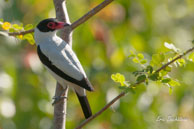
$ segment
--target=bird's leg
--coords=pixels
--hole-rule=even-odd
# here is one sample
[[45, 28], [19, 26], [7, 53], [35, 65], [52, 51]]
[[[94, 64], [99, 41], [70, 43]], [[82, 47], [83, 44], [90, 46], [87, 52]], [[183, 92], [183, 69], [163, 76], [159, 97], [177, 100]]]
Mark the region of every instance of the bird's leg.
[[63, 95], [65, 95], [65, 92], [68, 87], [66, 87], [66, 88], [62, 90], [59, 96], [55, 96], [53, 97], [54, 101], [52, 104], [53, 105], [59, 102], [64, 99], [67, 99], [67, 97]]

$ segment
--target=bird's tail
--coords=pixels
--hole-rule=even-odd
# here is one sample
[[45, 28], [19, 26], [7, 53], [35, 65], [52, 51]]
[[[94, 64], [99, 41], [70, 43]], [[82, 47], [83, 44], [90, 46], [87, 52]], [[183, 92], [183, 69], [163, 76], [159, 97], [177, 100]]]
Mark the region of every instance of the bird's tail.
[[84, 115], [86, 119], [90, 117], [91, 115], [92, 117], [92, 113], [87, 97], [85, 96], [81, 96], [77, 93], [76, 93], [82, 108]]

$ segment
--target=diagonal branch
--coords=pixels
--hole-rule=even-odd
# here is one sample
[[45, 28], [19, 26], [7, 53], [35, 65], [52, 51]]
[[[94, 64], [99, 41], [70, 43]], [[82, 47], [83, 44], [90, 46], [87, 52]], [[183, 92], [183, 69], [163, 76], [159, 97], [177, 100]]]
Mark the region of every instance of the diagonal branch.
[[163, 69], [164, 69], [168, 66], [173, 63], [177, 60], [181, 58], [187, 54], [194, 50], [194, 47], [193, 47], [189, 49], [182, 54], [178, 56], [172, 60], [161, 67], [154, 72], [159, 72]]
[[73, 29], [74, 29], [81, 24], [82, 24], [88, 20], [90, 18], [100, 11], [114, 0], [106, 0], [104, 1], [100, 4], [98, 5], [83, 16], [79, 19], [77, 21], [73, 22], [71, 26], [73, 31]]
[[[113, 0], [104, 0], [104, 1], [92, 9], [87, 13], [83, 16], [71, 24], [71, 26], [70, 26], [72, 30], [73, 30], [79, 26], [80, 25], [87, 21], [89, 19], [104, 8], [105, 7], [110, 4]], [[28, 33], [30, 33], [34, 32], [34, 29], [30, 29], [32, 30], [17, 32], [9, 33], [8, 32], [9, 36], [24, 35]]]
[[[118, 100], [122, 97], [128, 93], [126, 92], [122, 92], [117, 96], [110, 102], [106, 105], [99, 111], [95, 114], [81, 123], [80, 125], [75, 128], [76, 129], [80, 129], [86, 125], [91, 121], [101, 114], [105, 111]], [[173, 63], [179, 59], [183, 57], [189, 53], [193, 51], [194, 51], [194, 47], [193, 47], [189, 49], [182, 54], [181, 54], [171, 61], [163, 65], [163, 66], [156, 70], [156, 73], [159, 72], [164, 69], [168, 66]], [[137, 82], [134, 84], [131, 85], [134, 87], [146, 81], [144, 80], [140, 80], [142, 81]]]
[[95, 114], [87, 119], [77, 127], [74, 129], [80, 129], [95, 118], [101, 114], [106, 110], [119, 99], [125, 95], [126, 93], [127, 92], [123, 92], [121, 93], [117, 96], [104, 107], [99, 111]]

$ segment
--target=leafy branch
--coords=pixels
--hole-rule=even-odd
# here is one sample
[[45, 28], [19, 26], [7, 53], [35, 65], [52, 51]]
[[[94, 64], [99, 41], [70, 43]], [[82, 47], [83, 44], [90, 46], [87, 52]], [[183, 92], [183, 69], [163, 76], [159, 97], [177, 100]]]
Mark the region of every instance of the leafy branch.
[[[120, 85], [120, 89], [126, 89], [126, 91], [133, 91], [135, 87], [139, 84], [143, 82], [147, 85], [149, 84], [149, 81], [155, 81], [158, 83], [166, 85], [169, 87], [169, 91], [170, 95], [172, 92], [172, 88], [175, 86], [179, 86], [180, 84], [177, 80], [170, 77], [171, 76], [167, 74], [170, 73], [172, 68], [172, 64], [174, 64], [176, 66], [184, 66], [186, 62], [184, 58], [183, 58], [186, 54], [190, 53], [194, 48], [193, 47], [182, 53], [181, 54], [180, 49], [176, 48], [173, 44], [168, 44], [170, 43], [165, 42], [164, 46], [168, 49], [171, 50], [165, 53], [154, 54], [152, 55], [152, 59], [148, 65], [147, 61], [148, 62], [141, 53], [135, 54], [135, 53], [131, 51], [131, 54], [128, 56], [133, 59], [132, 60], [133, 62], [141, 65], [142, 66], [142, 70], [133, 72], [133, 73], [136, 78], [136, 83], [130, 83], [127, 81], [125, 81], [125, 76], [119, 73], [115, 74], [114, 73], [111, 77], [115, 82], [119, 82], [121, 86]], [[194, 53], [191, 53], [188, 58], [189, 60], [194, 62]], [[169, 55], [173, 55], [174, 56], [173, 58], [169, 57]], [[155, 67], [158, 67], [159, 65], [159, 68], [155, 70], [154, 71]], [[145, 65], [147, 62], [147, 66]], [[166, 62], [167, 59], [167, 64]]]
[[193, 51], [194, 49], [194, 47], [193, 47], [189, 49], [182, 54], [181, 54], [169, 62], [167, 63], [157, 70], [156, 71], [156, 72], [160, 72], [161, 70], [166, 68], [168, 66], [173, 63], [177, 60], [180, 59], [187, 54]]
[[[135, 87], [145, 82], [147, 83], [148, 79], [157, 81], [160, 79], [157, 79], [159, 75], [159, 73], [163, 70], [164, 70], [172, 64], [174, 63], [185, 56], [186, 55], [191, 52], [194, 51], [194, 47], [193, 47], [180, 54], [177, 56], [172, 60], [166, 63], [159, 68], [154, 71], [152, 66], [147, 66], [142, 72], [145, 70], [150, 74], [147, 78], [145, 75], [141, 76], [143, 75], [138, 76], [136, 82], [132, 84], [129, 84], [126, 80], [125, 82], [125, 77], [121, 74], [120, 73], [114, 74], [110, 77], [116, 82], [119, 82], [121, 86], [119, 87], [122, 89], [124, 89], [124, 91], [122, 92], [106, 105], [99, 111], [95, 114], [81, 123], [80, 125], [75, 128], [76, 129], [80, 129], [84, 127], [86, 125], [91, 121], [101, 114], [105, 111], [118, 100], [122, 97], [126, 95], [129, 91], [133, 91]], [[141, 62], [141, 60], [144, 60], [144, 56], [143, 58], [142, 54], [138, 54], [137, 57], [134, 57], [135, 56], [133, 52], [133, 56], [134, 58], [138, 58], [140, 60], [136, 60], [134, 61], [140, 62], [144, 64], [148, 61], [145, 61]], [[194, 61], [194, 55], [192, 52], [189, 57], [189, 59]], [[163, 83], [164, 83], [170, 82], [170, 78], [168, 81], [166, 78], [166, 82], [163, 78]], [[169, 72], [171, 71], [169, 70], [168, 70]], [[138, 75], [140, 74], [139, 72]], [[174, 83], [176, 83], [175, 81]]]
[[8, 33], [9, 35], [10, 36], [23, 35], [30, 33], [33, 33], [34, 31], [34, 29], [32, 29], [28, 30], [19, 32], [10, 32]]
[[[0, 35], [7, 36], [14, 36], [22, 40], [27, 39], [30, 44], [34, 44], [35, 43], [34, 40], [32, 33], [34, 32], [33, 25], [31, 24], [29, 24], [23, 27], [23, 24], [20, 25], [16, 24], [12, 24], [8, 22], [4, 22], [2, 18], [0, 21], [0, 29], [2, 29], [4, 30], [0, 32]], [[71, 34], [72, 30], [73, 30], [85, 22], [113, 1], [114, 0], [104, 0], [104, 1], [91, 10], [79, 19], [70, 25], [70, 30], [65, 30], [65, 28], [62, 32], [62, 37], [65, 41], [71, 45], [72, 39]], [[66, 114], [66, 104], [67, 102], [65, 98], [62, 102], [54, 105], [54, 128], [59, 129], [63, 129], [65, 128]], [[67, 1], [65, 0], [53, 0], [55, 5], [56, 15], [56, 17], [60, 20], [70, 24], [69, 17], [67, 11], [66, 6], [63, 2]], [[61, 92], [63, 88], [57, 83], [57, 85], [55, 95], [58, 96]], [[67, 94], [68, 90], [65, 90], [65, 96], [67, 96]]]
[[[87, 13], [77, 20], [70, 25], [71, 30], [74, 30], [76, 28], [80, 25], [87, 21], [89, 19], [104, 8], [105, 7], [110, 4], [113, 0], [104, 0], [104, 1], [92, 9]], [[9, 32], [8, 35], [11, 36], [24, 35], [29, 33], [33, 33], [34, 31], [34, 29], [29, 29], [31, 30], [22, 30], [13, 32]]]
[[[8, 31], [7, 35], [11, 36], [15, 36], [20, 39], [23, 40], [23, 39], [27, 39], [29, 43], [34, 44], [34, 40], [32, 34], [34, 31], [31, 24], [27, 25], [24, 27], [23, 28], [23, 24], [19, 25], [16, 24], [12, 25], [8, 22], [4, 22], [2, 19], [0, 22], [0, 29], [1, 27], [4, 31]], [[70, 44], [71, 44], [71, 31], [78, 27], [80, 25], [87, 21], [89, 19], [113, 1], [114, 0], [105, 0], [87, 13], [79, 19], [73, 23], [71, 24], [70, 28], [71, 30], [69, 31], [63, 30], [62, 34], [63, 33], [68, 38], [70, 37], [70, 40], [68, 39], [65, 39], [62, 37], [64, 40]], [[63, 100], [63, 102], [56, 105], [55, 104], [54, 111], [54, 128], [59, 129], [65, 128], [66, 114], [66, 100]], [[69, 20], [68, 15], [65, 4], [62, 3], [66, 1], [64, 0], [54, 0], [55, 7], [56, 11], [56, 15], [58, 19], [67, 22], [65, 23], [70, 23]], [[55, 96], [56, 94], [56, 96], [61, 93], [60, 92], [62, 87], [58, 84], [57, 84]], [[67, 95], [67, 91], [69, 90], [65, 90], [65, 96]], [[114, 103], [114, 101], [111, 102]], [[106, 108], [104, 109], [105, 111], [106, 109]], [[31, 28], [28, 27], [30, 26]], [[117, 100], [116, 98], [115, 101]], [[106, 107], [108, 108], [109, 106]], [[103, 112], [102, 110], [101, 112]], [[95, 119], [95, 116], [94, 117]]]
[[[32, 30], [33, 26], [32, 24], [28, 24], [24, 26], [23, 24], [12, 24], [8, 22], [4, 22], [4, 20], [2, 19], [0, 19], [0, 28], [4, 30], [5, 31], [0, 31], [0, 35], [7, 36], [17, 36], [15, 37], [21, 40], [26, 40], [31, 44], [33, 45], [35, 42], [33, 37], [32, 32], [34, 32], [33, 28]], [[7, 32], [8, 30], [8, 34]]]

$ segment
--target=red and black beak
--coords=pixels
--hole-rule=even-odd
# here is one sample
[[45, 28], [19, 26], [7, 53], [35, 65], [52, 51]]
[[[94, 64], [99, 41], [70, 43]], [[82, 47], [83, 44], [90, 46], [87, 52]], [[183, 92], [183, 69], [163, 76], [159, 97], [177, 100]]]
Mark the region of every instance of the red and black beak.
[[69, 26], [69, 24], [62, 22], [57, 22], [55, 26], [55, 29], [61, 29], [65, 27], [65, 26]]

